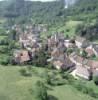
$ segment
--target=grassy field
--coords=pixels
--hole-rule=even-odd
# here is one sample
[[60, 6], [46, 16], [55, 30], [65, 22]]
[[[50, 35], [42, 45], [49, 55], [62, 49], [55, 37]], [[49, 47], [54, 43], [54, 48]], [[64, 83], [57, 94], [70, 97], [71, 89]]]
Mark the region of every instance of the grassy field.
[[[35, 82], [38, 80], [43, 80], [43, 79], [39, 77], [34, 75], [31, 77], [25, 77], [21, 76], [20, 72], [19, 72], [22, 67], [14, 66], [16, 67], [10, 66], [6, 67], [4, 66], [0, 66], [0, 100], [35, 100], [33, 94], [31, 94], [30, 90], [35, 86]], [[68, 85], [62, 85], [64, 86], [50, 87], [53, 89], [48, 91], [49, 94], [55, 96], [55, 98], [58, 98], [53, 100], [96, 100], [92, 98], [79, 92], [75, 89], [72, 87]], [[36, 72], [41, 74], [42, 73], [46, 70], [42, 68], [34, 68], [34, 72], [35, 70]]]
[[80, 21], [76, 21], [70, 20], [66, 22], [65, 25], [64, 27], [64, 25], [59, 27], [58, 29], [57, 27], [58, 32], [64, 31], [65, 35], [74, 36], [75, 34], [76, 27], [80, 24], [82, 24], [82, 22]]
[[7, 36], [0, 36], [0, 41], [5, 39]]
[[70, 20], [66, 22], [65, 25], [58, 25], [54, 27], [51, 27], [47, 33], [41, 33], [41, 36], [44, 37], [48, 35], [50, 35], [56, 32], [62, 32], [63, 31], [66, 37], [66, 35], [67, 35], [71, 36], [70, 37], [75, 35], [75, 32], [76, 28], [78, 25], [84, 23], [81, 21], [76, 21]]
[[68, 34], [70, 36], [74, 36], [75, 34], [76, 27], [81, 24], [83, 23], [80, 21], [75, 21], [69, 20], [71, 21], [66, 22], [66, 30], [65, 34]]

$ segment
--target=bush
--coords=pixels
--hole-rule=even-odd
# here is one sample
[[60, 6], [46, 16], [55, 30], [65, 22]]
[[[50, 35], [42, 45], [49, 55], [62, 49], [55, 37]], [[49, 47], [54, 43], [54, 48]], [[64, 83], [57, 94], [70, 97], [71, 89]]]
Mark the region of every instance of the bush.
[[25, 69], [21, 69], [20, 71], [21, 75], [26, 76], [32, 76], [32, 75], [31, 71], [28, 70], [24, 68]]
[[2, 55], [2, 57], [0, 59], [0, 64], [3, 65], [8, 65], [10, 61], [9, 62], [10, 57], [7, 55]]
[[44, 74], [45, 82], [50, 85], [51, 85], [51, 77], [46, 70]]
[[96, 94], [92, 88], [88, 88], [88, 94], [92, 97], [96, 98]]
[[86, 51], [84, 49], [80, 55], [85, 58], [87, 58], [87, 54], [88, 55]]
[[74, 83], [75, 88], [85, 94], [89, 94], [89, 90], [90, 90], [85, 84], [85, 82], [80, 81], [76, 81], [75, 85]]
[[31, 61], [31, 65], [32, 64], [35, 66], [41, 67], [39, 66], [44, 67], [48, 67], [46, 66], [47, 64], [47, 60], [46, 62], [47, 56], [47, 55], [45, 51], [44, 50], [44, 49], [41, 50], [35, 54], [35, 58]]
[[48, 97], [47, 90], [43, 82], [39, 81], [37, 81], [35, 85], [34, 93], [36, 100], [48, 100]]
[[98, 94], [96, 94], [94, 90], [92, 89], [94, 88], [90, 88], [85, 85], [86, 84], [80, 81], [76, 81], [76, 84], [75, 82], [74, 86], [77, 90], [83, 92], [81, 93], [87, 94], [92, 97], [94, 98], [98, 98]]
[[61, 77], [64, 79], [68, 79], [68, 77], [69, 73], [61, 73]]
[[50, 62], [46, 67], [50, 69], [53, 69], [54, 68], [52, 64]]
[[98, 76], [94, 76], [93, 80], [96, 85], [98, 85]]
[[67, 82], [66, 81], [65, 79], [61, 79], [63, 78], [58, 74], [55, 72], [48, 73], [46, 70], [44, 74], [43, 74], [46, 84], [54, 86], [63, 85]]
[[46, 78], [46, 83], [50, 85], [51, 85], [51, 77], [49, 75], [45, 76]]
[[8, 45], [8, 43], [7, 39], [2, 40], [0, 41], [0, 45]]
[[82, 93], [87, 94], [89, 93], [88, 88], [85, 86], [83, 86], [82, 89]]
[[73, 51], [73, 49], [72, 48], [68, 48], [66, 52], [67, 52], [68, 55], [72, 53]]
[[68, 76], [68, 81], [70, 84], [74, 84], [75, 79], [73, 79], [75, 78], [71, 75]]
[[56, 80], [52, 80], [51, 84], [54, 86], [57, 86], [64, 85], [68, 82], [62, 79], [54, 79]]
[[74, 85], [74, 86], [77, 90], [82, 91], [83, 85], [84, 84], [80, 82], [76, 82]]

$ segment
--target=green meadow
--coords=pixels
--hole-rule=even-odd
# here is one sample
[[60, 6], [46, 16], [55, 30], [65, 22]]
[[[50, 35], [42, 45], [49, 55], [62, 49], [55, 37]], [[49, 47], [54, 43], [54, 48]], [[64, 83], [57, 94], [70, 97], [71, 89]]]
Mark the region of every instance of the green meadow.
[[[33, 87], [34, 87], [37, 80], [39, 80], [43, 81], [43, 78], [42, 78], [37, 75], [32, 75], [32, 77], [25, 77], [20, 74], [20, 69], [24, 68], [26, 67], [20, 66], [22, 67], [16, 66], [0, 66], [0, 100], [35, 100], [33, 93], [31, 91]], [[61, 86], [53, 86], [52, 85], [51, 90], [48, 90], [48, 94], [54, 96], [56, 99], [53, 100], [97, 100], [95, 99], [90, 97], [90, 96], [83, 94], [82, 93], [78, 91], [74, 88], [69, 85], [63, 85]], [[36, 68], [34, 67], [32, 71], [32, 73], [35, 72], [38, 74], [42, 74], [46, 69], [42, 68]], [[51, 71], [50, 69], [49, 71]]]

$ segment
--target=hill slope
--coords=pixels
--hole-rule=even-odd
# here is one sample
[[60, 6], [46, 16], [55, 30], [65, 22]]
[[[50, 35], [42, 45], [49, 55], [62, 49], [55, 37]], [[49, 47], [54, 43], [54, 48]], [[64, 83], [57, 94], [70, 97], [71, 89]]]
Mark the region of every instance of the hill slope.
[[51, 2], [44, 2], [46, 3], [39, 2], [35, 2], [20, 0], [22, 1], [18, 0], [17, 1], [15, 0], [7, 0], [9, 1], [4, 1], [0, 2], [1, 7], [0, 8], [1, 13], [2, 11], [1, 16], [5, 16], [4, 17], [13, 19], [14, 17], [14, 21], [15, 19], [19, 19], [15, 21], [17, 22], [22, 22], [26, 21], [22, 19], [26, 19], [27, 22], [32, 20], [33, 23], [46, 23], [51, 24], [62, 23], [69, 19], [78, 20], [82, 20], [89, 21], [97, 18], [98, 14], [98, 0], [77, 0], [76, 4], [71, 6], [67, 9], [64, 8], [65, 4], [64, 6], [64, 0], [57, 1]]

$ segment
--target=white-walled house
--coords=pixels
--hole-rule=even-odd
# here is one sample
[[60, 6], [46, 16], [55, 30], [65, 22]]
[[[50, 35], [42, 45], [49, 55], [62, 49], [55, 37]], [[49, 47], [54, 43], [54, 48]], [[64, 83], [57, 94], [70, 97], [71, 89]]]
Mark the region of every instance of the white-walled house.
[[77, 66], [76, 68], [75, 75], [81, 78], [88, 80], [90, 79], [90, 72], [86, 67], [82, 66]]

